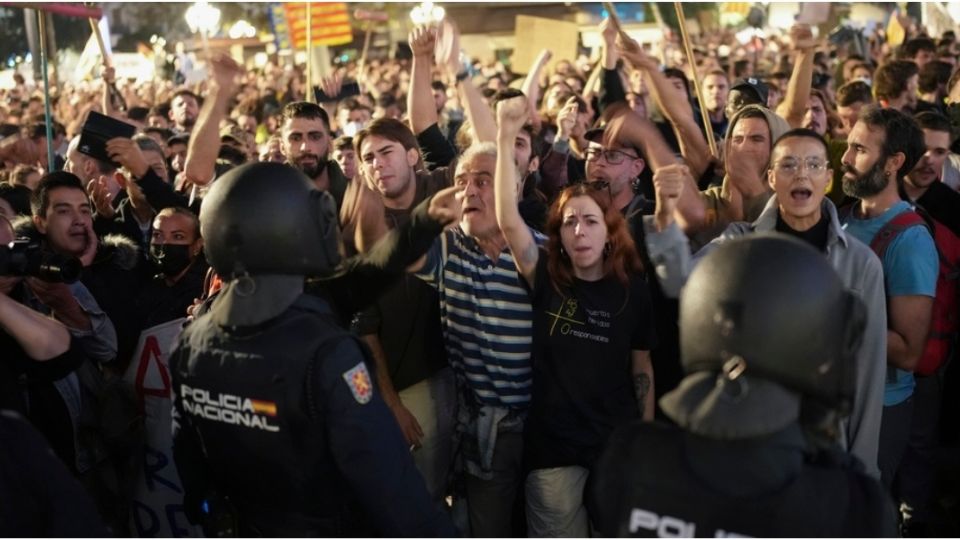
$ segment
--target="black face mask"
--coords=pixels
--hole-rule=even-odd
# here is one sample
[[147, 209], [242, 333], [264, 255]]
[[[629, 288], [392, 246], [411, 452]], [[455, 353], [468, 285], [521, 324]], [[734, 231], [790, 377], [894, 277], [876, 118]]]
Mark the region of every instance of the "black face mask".
[[190, 245], [162, 244], [151, 244], [150, 249], [151, 258], [165, 276], [173, 277], [178, 275], [191, 264]]

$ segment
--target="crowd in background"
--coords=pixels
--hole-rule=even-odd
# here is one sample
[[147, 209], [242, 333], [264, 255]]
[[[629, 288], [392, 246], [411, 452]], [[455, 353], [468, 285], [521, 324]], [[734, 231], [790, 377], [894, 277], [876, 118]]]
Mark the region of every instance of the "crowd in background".
[[[408, 222], [415, 207], [449, 185], [462, 189], [462, 217], [405, 277], [370, 305], [343, 320], [373, 351], [376, 387], [398, 422], [429, 492], [437, 501], [465, 508], [456, 522], [464, 535], [481, 536], [589, 536], [589, 510], [582, 495], [605, 439], [616, 426], [637, 419], [666, 421], [656, 402], [682, 379], [676, 298], [698, 257], [732, 237], [770, 229], [794, 235], [822, 250], [869, 311], [851, 411], [833, 441], [859, 461], [901, 507], [903, 536], [957, 535], [958, 445], [957, 291], [950, 245], [960, 244], [960, 43], [951, 31], [935, 37], [913, 22], [902, 45], [890, 46], [881, 30], [861, 40], [828, 40], [801, 24], [759, 43], [740, 44], [731, 30], [693, 37], [694, 65], [686, 63], [678, 37], [669, 31], [662, 46], [646, 49], [604, 20], [599, 51], [563, 60], [544, 49], [532, 66], [461, 60], [458, 45], [437, 63], [438, 28], [416, 28], [409, 37], [410, 57], [338, 64], [316, 84], [329, 99], [315, 103], [302, 66], [243, 67], [224, 54], [203, 60], [209, 77], [191, 88], [166, 80], [131, 82], [104, 68], [97, 79], [51, 88], [53, 169], [49, 171], [42, 87], [18, 77], [13, 89], [0, 89], [0, 214], [10, 222], [2, 241], [26, 237], [52, 253], [81, 260], [80, 281], [70, 284], [0, 276], [4, 296], [45, 316], [38, 335], [58, 335], [39, 351], [5, 321], [0, 375], [0, 406], [23, 414], [93, 500], [110, 534], [131, 535], [130, 482], [142, 465], [142, 414], [125, 376], [144, 330], [185, 316], [217, 291], [219, 280], [205, 262], [198, 218], [205, 192], [225, 172], [250, 162], [281, 162], [294, 166], [337, 201], [345, 254], [367, 253], [387, 232]], [[107, 141], [108, 162], [84, 153], [79, 139], [91, 111], [135, 125], [135, 136]], [[882, 246], [873, 237], [898, 214], [918, 208], [928, 223]], [[49, 531], [68, 535], [88, 522], [78, 509]], [[342, 96], [355, 80], [360, 93]], [[702, 107], [712, 126], [703, 128]]]

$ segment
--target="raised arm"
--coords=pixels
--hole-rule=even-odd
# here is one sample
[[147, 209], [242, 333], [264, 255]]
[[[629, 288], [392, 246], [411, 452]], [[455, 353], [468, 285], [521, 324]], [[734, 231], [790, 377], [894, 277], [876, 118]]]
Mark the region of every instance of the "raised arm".
[[[331, 122], [335, 122], [337, 117], [337, 106], [339, 102], [336, 98], [341, 94], [343, 82], [343, 75], [338, 71], [329, 76], [320, 78], [318, 85], [328, 99], [317, 103], [326, 113]], [[309, 92], [313, 92], [313, 88], [307, 88], [309, 98]], [[343, 126], [338, 125], [337, 128], [342, 130]]]
[[615, 44], [617, 30], [609, 18], [601, 23], [600, 28], [603, 39], [603, 44], [601, 64], [603, 69], [599, 94], [599, 107], [601, 114], [608, 108], [617, 103], [626, 101], [625, 87], [617, 67], [619, 56]]
[[408, 113], [411, 129], [416, 134], [423, 132], [432, 125], [438, 123], [438, 116], [433, 98], [431, 89], [433, 56], [437, 37], [437, 29], [419, 26], [413, 29], [409, 36], [409, 43], [413, 54], [410, 86], [407, 97], [408, 103]]
[[448, 28], [452, 33], [452, 45], [447, 52], [448, 56], [443, 59], [444, 66], [451, 81], [455, 81], [467, 121], [464, 126], [469, 125], [473, 136], [473, 140], [479, 142], [495, 142], [497, 134], [497, 125], [492, 109], [484, 102], [480, 92], [461, 63], [460, 58], [459, 32], [455, 24], [451, 24]]
[[546, 67], [552, 57], [552, 52], [548, 49], [543, 49], [535, 60], [522, 85], [521, 90], [527, 97], [530, 106], [530, 110], [535, 112], [539, 101], [541, 88], [540, 83], [543, 71]]
[[103, 110], [103, 114], [112, 117], [117, 117], [116, 113], [116, 109], [113, 104], [113, 96], [111, 88], [115, 81], [115, 72], [113, 67], [104, 65], [102, 69], [102, 88], [101, 103]]
[[809, 26], [797, 24], [790, 29], [791, 42], [797, 53], [794, 63], [793, 71], [789, 80], [786, 93], [783, 101], [778, 107], [776, 112], [787, 121], [791, 128], [802, 127], [811, 91], [813, 71], [814, 50], [816, 43], [812, 36]]
[[600, 78], [603, 71], [603, 63], [598, 61], [587, 79], [582, 96], [585, 101], [590, 102], [597, 93], [599, 88]]
[[[606, 130], [605, 143], [615, 141], [632, 145], [642, 150], [649, 166], [656, 172], [664, 167], [676, 164], [676, 159], [657, 128], [647, 119], [623, 106], [619, 106]], [[688, 172], [684, 175], [685, 185], [678, 197], [675, 216], [679, 224], [684, 231], [696, 230], [705, 220], [706, 209], [693, 178]]]
[[216, 161], [220, 147], [219, 123], [228, 113], [229, 102], [236, 90], [236, 78], [242, 73], [242, 69], [235, 61], [225, 54], [221, 54], [211, 61], [213, 72], [210, 89], [190, 138], [184, 171], [187, 181], [196, 185], [206, 185], [214, 179]]
[[518, 270], [532, 289], [535, 285], [534, 280], [539, 251], [532, 234], [522, 218], [518, 208], [518, 193], [520, 185], [514, 154], [514, 148], [517, 135], [529, 116], [529, 105], [524, 96], [517, 96], [497, 103], [498, 132], [497, 137], [497, 154], [495, 180], [495, 207], [498, 224], [512, 252]]
[[643, 52], [636, 42], [626, 43], [622, 36], [617, 38], [617, 48], [620, 55], [635, 69], [642, 71], [651, 83], [650, 90], [658, 106], [676, 131], [682, 155], [691, 169], [695, 178], [699, 178], [711, 164], [710, 153], [706, 140], [695, 119], [689, 101], [684, 99], [683, 94], [674, 90], [672, 85], [659, 69], [658, 63]]
[[677, 204], [681, 194], [688, 183], [685, 177], [689, 172], [685, 165], [675, 164], [658, 169], [654, 174], [653, 179], [656, 201], [654, 216], [644, 216], [643, 220], [645, 232], [644, 237], [648, 254], [655, 267], [655, 274], [665, 295], [672, 298], [677, 298], [692, 269], [691, 254], [688, 239], [676, 224]]

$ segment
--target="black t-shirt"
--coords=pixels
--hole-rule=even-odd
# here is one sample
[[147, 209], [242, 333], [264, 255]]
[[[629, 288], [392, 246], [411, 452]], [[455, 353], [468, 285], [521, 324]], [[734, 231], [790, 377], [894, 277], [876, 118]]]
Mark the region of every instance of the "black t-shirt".
[[822, 252], [826, 252], [830, 220], [829, 216], [824, 212], [817, 224], [805, 231], [798, 231], [789, 226], [778, 213], [775, 229], [777, 231], [797, 238], [811, 245]]
[[[448, 365], [441, 327], [440, 304], [437, 291], [421, 280], [410, 274], [405, 274], [383, 293], [374, 304], [355, 317], [351, 327], [359, 336], [377, 334], [384, 352], [387, 370], [395, 390], [399, 392], [429, 378]], [[404, 209], [385, 208], [386, 223], [390, 229], [398, 229], [410, 221], [412, 209], [438, 191], [450, 185], [450, 169], [438, 168], [429, 172], [421, 171], [416, 174], [416, 193], [410, 208]]]
[[531, 297], [533, 309], [533, 386], [531, 407], [526, 427], [525, 464], [530, 469], [578, 465], [591, 467], [613, 427], [639, 418], [633, 383], [631, 350], [651, 350], [657, 345], [652, 307], [647, 287], [640, 275], [632, 275], [627, 289], [613, 274], [593, 283], [574, 278], [572, 289], [562, 294], [557, 291], [549, 277], [546, 252], [541, 250]]

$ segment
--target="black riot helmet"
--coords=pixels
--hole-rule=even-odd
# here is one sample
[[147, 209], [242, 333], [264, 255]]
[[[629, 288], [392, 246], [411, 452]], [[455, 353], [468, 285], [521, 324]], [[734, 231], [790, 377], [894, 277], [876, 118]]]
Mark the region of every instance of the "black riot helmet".
[[791, 391], [843, 413], [849, 412], [854, 392], [854, 355], [861, 342], [866, 322], [865, 308], [859, 299], [846, 290], [840, 278], [822, 254], [799, 240], [779, 234], [769, 233], [753, 235], [726, 243], [701, 261], [689, 278], [680, 301], [681, 362], [686, 373], [719, 372], [730, 378], [741, 374], [776, 383]]
[[252, 163], [235, 168], [217, 179], [204, 199], [200, 214], [201, 228], [207, 258], [212, 267], [225, 279], [248, 275], [322, 275], [331, 272], [340, 261], [340, 240], [335, 202], [328, 193], [316, 190], [301, 172], [285, 164], [273, 163]]

